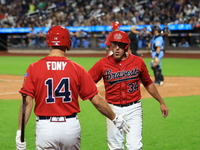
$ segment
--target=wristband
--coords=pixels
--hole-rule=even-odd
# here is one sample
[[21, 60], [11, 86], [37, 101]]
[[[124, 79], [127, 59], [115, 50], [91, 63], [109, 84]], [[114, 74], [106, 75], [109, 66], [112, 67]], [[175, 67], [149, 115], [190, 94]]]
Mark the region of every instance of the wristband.
[[21, 137], [21, 130], [17, 130], [16, 134], [18, 134], [16, 135]]
[[158, 57], [159, 55], [159, 53], [155, 53], [157, 54], [154, 56]]
[[115, 122], [117, 120], [118, 116], [117, 113], [115, 117], [112, 121]]

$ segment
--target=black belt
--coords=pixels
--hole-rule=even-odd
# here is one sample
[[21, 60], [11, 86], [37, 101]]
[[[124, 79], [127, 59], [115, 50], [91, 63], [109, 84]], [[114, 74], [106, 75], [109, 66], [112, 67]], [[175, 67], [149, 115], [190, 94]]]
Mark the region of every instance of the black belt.
[[[57, 117], [55, 116], [38, 116], [38, 119], [41, 120], [48, 120], [52, 117]], [[77, 113], [74, 114], [69, 116], [57, 116], [60, 117], [65, 117], [66, 119], [71, 118], [72, 118], [76, 117]]]
[[140, 100], [139, 100], [125, 104], [114, 104], [107, 102], [110, 104], [121, 107], [126, 107], [140, 102]]

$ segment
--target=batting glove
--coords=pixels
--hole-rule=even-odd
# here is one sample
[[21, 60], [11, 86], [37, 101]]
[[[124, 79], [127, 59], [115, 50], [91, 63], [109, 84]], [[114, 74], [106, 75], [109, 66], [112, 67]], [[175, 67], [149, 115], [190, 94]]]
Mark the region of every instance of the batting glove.
[[125, 120], [124, 121], [123, 115], [119, 115], [119, 117], [117, 114], [114, 120], [112, 120], [115, 125], [120, 131], [124, 131], [126, 134], [130, 131], [130, 127]]
[[26, 142], [21, 142], [21, 130], [17, 130], [16, 135], [16, 150], [26, 150]]

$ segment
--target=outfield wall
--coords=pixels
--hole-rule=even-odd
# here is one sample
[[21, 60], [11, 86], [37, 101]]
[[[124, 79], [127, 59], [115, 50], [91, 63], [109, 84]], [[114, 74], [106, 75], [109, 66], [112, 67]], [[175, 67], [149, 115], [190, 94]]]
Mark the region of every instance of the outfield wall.
[[[178, 43], [184, 38], [188, 41], [191, 47], [187, 48], [188, 50], [199, 49], [200, 49], [200, 25], [198, 24], [194, 27], [190, 24], [172, 24], [165, 27], [164, 25], [160, 25], [161, 29], [165, 32], [165, 29], [169, 29], [170, 32], [167, 32], [167, 38], [165, 42], [166, 46], [165, 46], [167, 50], [171, 50], [172, 49], [177, 50], [181, 49], [178, 47]], [[30, 33], [30, 28], [26, 27], [27, 28], [4, 28], [0, 29], [0, 51], [6, 51], [12, 49], [12, 50], [19, 49], [39, 49], [37, 44], [30, 45], [30, 40], [34, 40], [34, 37], [31, 37], [31, 38], [26, 35]], [[106, 32], [106, 36], [111, 30], [111, 26], [81, 26], [79, 27], [65, 27], [68, 28], [70, 32], [72, 37], [73, 37], [75, 32], [83, 31], [87, 33], [86, 36], [82, 37], [77, 37], [80, 38], [86, 38], [89, 42], [89, 49], [94, 50], [96, 50], [100, 49], [101, 51], [99, 44], [99, 38], [104, 38], [105, 41], [105, 35], [102, 34], [102, 30]], [[37, 33], [41, 31], [45, 32], [44, 33], [44, 36], [40, 37], [40, 41], [42, 45], [42, 49], [48, 49], [45, 42], [45, 35], [49, 28], [45, 27], [35, 27], [34, 29]], [[130, 33], [130, 29], [133, 25], [122, 25], [124, 26], [120, 26], [120, 30], [125, 32]], [[149, 31], [151, 31], [151, 25], [136, 25], [137, 30], [139, 31], [145, 27]], [[83, 45], [80, 45], [79, 48], [83, 48]], [[37, 40], [38, 38], [36, 34]], [[72, 44], [73, 46], [73, 41]]]

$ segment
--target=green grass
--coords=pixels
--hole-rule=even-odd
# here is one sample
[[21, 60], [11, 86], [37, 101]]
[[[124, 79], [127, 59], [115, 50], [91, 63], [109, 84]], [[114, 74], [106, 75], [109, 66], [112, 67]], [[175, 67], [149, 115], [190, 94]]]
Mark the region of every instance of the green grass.
[[[165, 77], [166, 76], [171, 76], [188, 77], [200, 77], [200, 59], [191, 59], [173, 58], [163, 58], [162, 63], [162, 71]], [[150, 68], [150, 63], [151, 59], [149, 58], [144, 58], [145, 64], [146, 62], [147, 67], [149, 70], [150, 75], [153, 75], [152, 70]]]
[[161, 117], [158, 103], [152, 99], [143, 99], [144, 119], [144, 128], [143, 132], [144, 150], [154, 150], [152, 149], [161, 150], [197, 150], [200, 148], [199, 144], [200, 138], [200, 132], [199, 127], [200, 123], [200, 119], [198, 114], [200, 113], [200, 104], [199, 102], [200, 96], [188, 96], [186, 97], [175, 97], [165, 98], [166, 103], [169, 109], [169, 116], [165, 119]]
[[[164, 76], [176, 76], [195, 77], [199, 77], [200, 75], [200, 59], [186, 59], [168, 58], [164, 58], [162, 62], [163, 64], [163, 69], [162, 69]], [[42, 58], [43, 57], [27, 57], [29, 56], [24, 57], [2, 56], [0, 56], [0, 74], [20, 75], [24, 75], [25, 72], [28, 66], [32, 63]], [[80, 64], [87, 70], [88, 70], [92, 67], [94, 63], [100, 59], [99, 57], [68, 57], [72, 60]], [[144, 58], [144, 60], [149, 70], [150, 75], [153, 75], [151, 70], [150, 67], [150, 63], [151, 59], [149, 58]]]
[[[40, 57], [20, 56], [16, 57], [10, 56], [0, 56], [0, 74], [18, 75], [24, 75], [25, 72], [29, 65], [34, 62], [39, 60], [40, 59], [44, 57]], [[70, 57], [70, 59], [78, 63], [83, 65], [86, 70], [89, 70], [96, 61], [100, 59], [101, 58], [95, 57], [86, 57], [88, 58], [82, 57]]]
[[[165, 98], [165, 101], [169, 108], [170, 115], [166, 118], [162, 118], [158, 102], [151, 98], [145, 99], [142, 100], [143, 106], [143, 142], [144, 144], [143, 149], [148, 150], [199, 150], [200, 132], [199, 128], [200, 122], [199, 113], [200, 115], [200, 104], [199, 102], [200, 96], [189, 96], [185, 97], [175, 97]], [[79, 117], [81, 124], [82, 129], [82, 133], [81, 150], [102, 150], [107, 149], [106, 138], [105, 117], [100, 114], [89, 101], [80, 101], [81, 113], [79, 113]], [[15, 149], [15, 135], [17, 128], [17, 120], [19, 107], [21, 100], [0, 100], [0, 104], [1, 108], [0, 115], [2, 116], [0, 119], [1, 122], [0, 127], [1, 138], [0, 142], [2, 150], [5, 149]], [[35, 115], [32, 113], [31, 117], [27, 125], [25, 133], [27, 144], [27, 150], [35, 150]]]
[[[196, 96], [178, 97], [169, 97], [164, 99], [169, 109], [169, 115], [166, 119], [162, 117], [159, 108], [159, 104], [152, 98], [142, 99], [143, 107], [143, 136], [144, 150], [199, 150], [200, 132], [199, 128], [200, 122], [200, 102], [199, 104], [200, 95]], [[79, 115], [82, 129], [82, 135], [81, 150], [107, 150], [106, 139], [105, 117], [100, 114], [89, 101], [80, 101], [81, 111]], [[19, 107], [21, 100], [0, 100], [0, 138], [1, 150], [10, 150], [15, 149], [15, 136], [17, 128], [17, 122]], [[163, 74], [166, 76], [171, 76], [200, 77], [200, 66], [199, 68], [200, 60], [198, 59], [187, 59], [163, 58]], [[14, 56], [6, 57], [0, 56], [0, 74], [19, 75], [23, 75], [30, 64], [38, 60], [43, 57], [12, 57]], [[26, 127], [25, 133], [27, 144], [27, 150], [35, 150], [35, 115], [32, 113], [31, 117]], [[99, 58], [93, 58], [91, 57], [87, 58], [71, 57], [70, 59], [82, 65], [87, 71]], [[143, 58], [146, 64], [150, 74], [152, 75], [152, 71], [150, 68], [150, 58]]]

